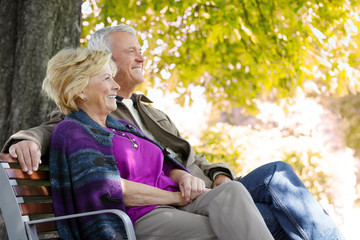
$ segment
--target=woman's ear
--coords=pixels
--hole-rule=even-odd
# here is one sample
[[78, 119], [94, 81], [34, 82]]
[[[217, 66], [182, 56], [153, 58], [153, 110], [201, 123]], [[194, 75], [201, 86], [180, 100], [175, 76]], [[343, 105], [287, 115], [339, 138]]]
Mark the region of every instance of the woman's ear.
[[86, 96], [85, 91], [80, 92], [78, 95], [77, 93], [75, 98], [77, 99], [80, 99], [84, 101], [85, 103], [87, 100]]

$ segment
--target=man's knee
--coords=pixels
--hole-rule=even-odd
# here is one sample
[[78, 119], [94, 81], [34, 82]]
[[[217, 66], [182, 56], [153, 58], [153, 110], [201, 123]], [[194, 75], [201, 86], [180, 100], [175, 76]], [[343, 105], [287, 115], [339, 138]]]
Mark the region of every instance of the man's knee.
[[293, 171], [293, 169], [291, 165], [286, 162], [282, 161], [274, 161], [276, 162], [271, 162], [263, 166], [266, 166], [271, 169], [272, 167], [274, 170], [274, 172], [279, 171]]

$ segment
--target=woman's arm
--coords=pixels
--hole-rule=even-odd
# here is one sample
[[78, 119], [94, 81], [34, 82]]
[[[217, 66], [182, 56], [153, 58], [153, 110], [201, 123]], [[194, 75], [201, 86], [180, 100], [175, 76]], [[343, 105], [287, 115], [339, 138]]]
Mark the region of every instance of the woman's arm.
[[174, 182], [178, 184], [181, 192], [181, 195], [186, 201], [191, 202], [197, 198], [199, 196], [210, 189], [205, 189], [205, 182], [201, 179], [193, 176], [187, 172], [183, 170], [179, 169], [174, 169], [169, 172], [169, 177], [174, 180]]
[[125, 179], [121, 179], [124, 201], [126, 207], [145, 206], [152, 205], [165, 205], [180, 206], [184, 206], [190, 203], [182, 197], [181, 192], [173, 192], [164, 190], [144, 184], [126, 180]]

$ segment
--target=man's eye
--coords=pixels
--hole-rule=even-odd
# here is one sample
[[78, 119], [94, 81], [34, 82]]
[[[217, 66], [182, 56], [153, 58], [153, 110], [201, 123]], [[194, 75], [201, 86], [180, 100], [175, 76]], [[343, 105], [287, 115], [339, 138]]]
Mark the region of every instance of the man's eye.
[[134, 50], [130, 50], [129, 53], [132, 53], [130, 54], [134, 53]]

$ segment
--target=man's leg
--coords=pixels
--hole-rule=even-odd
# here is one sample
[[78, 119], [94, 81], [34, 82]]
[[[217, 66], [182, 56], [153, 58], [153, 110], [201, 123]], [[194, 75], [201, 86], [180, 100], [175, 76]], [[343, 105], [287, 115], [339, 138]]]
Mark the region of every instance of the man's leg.
[[186, 211], [206, 216], [208, 217], [211, 227], [218, 239], [229, 240], [258, 240], [273, 239], [270, 232], [266, 226], [262, 217], [255, 205], [250, 195], [243, 185], [235, 181], [233, 181], [221, 185], [201, 195], [194, 201], [186, 206], [181, 208]]
[[161, 206], [156, 208], [139, 219], [137, 221], [135, 225], [135, 231], [138, 240], [208, 240], [215, 240], [217, 239], [210, 226], [209, 219], [205, 216], [191, 213], [168, 206]]
[[245, 186], [250, 193], [255, 203], [267, 204], [279, 223], [290, 239], [303, 239], [307, 240], [328, 239], [342, 239], [342, 235], [328, 215], [297, 176], [289, 164], [280, 161], [267, 164], [260, 167], [251, 172], [247, 175], [238, 180]]
[[272, 212], [272, 211], [269, 205], [268, 204], [260, 203], [255, 203], [255, 204], [262, 216], [266, 224], [266, 225], [274, 238], [274, 239], [279, 240], [289, 240], [289, 238], [287, 234], [284, 231], [276, 218]]

